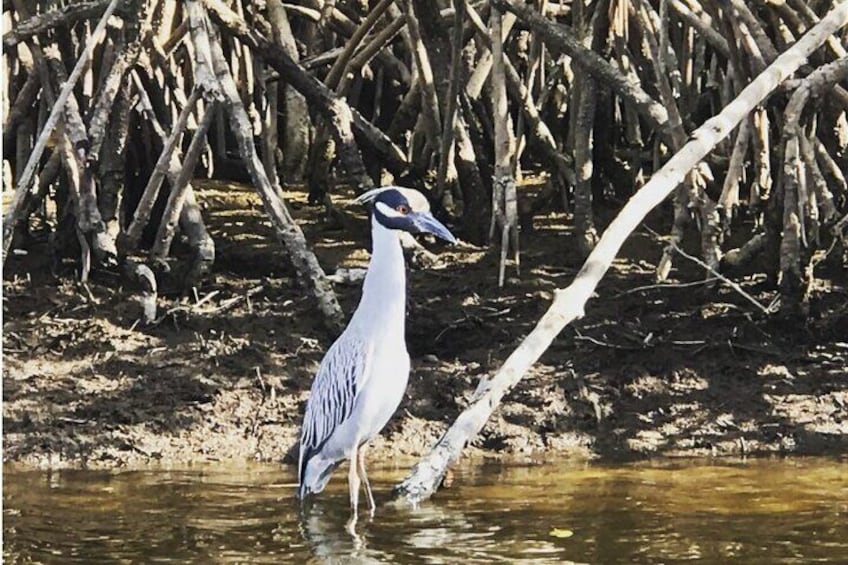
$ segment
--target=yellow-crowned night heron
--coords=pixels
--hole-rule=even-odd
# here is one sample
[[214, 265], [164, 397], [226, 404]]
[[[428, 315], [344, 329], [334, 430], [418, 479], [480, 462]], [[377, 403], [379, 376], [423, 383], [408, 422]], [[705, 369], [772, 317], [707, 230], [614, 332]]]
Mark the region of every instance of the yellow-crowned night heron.
[[333, 470], [346, 459], [350, 459], [349, 485], [352, 513], [350, 526], [356, 521], [360, 481], [364, 482], [372, 515], [375, 506], [364, 463], [366, 443], [380, 432], [398, 407], [406, 388], [410, 366], [405, 339], [406, 276], [399, 232], [431, 233], [452, 243], [456, 241], [447, 228], [432, 216], [426, 199], [419, 191], [397, 187], [385, 187], [369, 191], [356, 200], [361, 203], [371, 202], [372, 254], [364, 282], [361, 300], [346, 329], [330, 348], [321, 363], [312, 385], [301, 433], [299, 467], [299, 495], [301, 499], [323, 490]]

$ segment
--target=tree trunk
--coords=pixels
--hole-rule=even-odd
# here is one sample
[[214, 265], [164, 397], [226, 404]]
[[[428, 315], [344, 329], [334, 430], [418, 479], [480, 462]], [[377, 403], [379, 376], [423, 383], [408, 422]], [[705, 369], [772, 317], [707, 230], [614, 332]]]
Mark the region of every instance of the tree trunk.
[[499, 9], [492, 7], [490, 18], [493, 57], [492, 80], [492, 103], [495, 126], [495, 166], [493, 187], [492, 221], [490, 231], [490, 238], [494, 233], [495, 226], [499, 227], [501, 236], [500, 242], [501, 247], [498, 284], [503, 287], [505, 280], [506, 259], [511, 248], [517, 270], [519, 266], [519, 246], [516, 186], [513, 168], [514, 141], [507, 101], [502, 34], [502, 19]]

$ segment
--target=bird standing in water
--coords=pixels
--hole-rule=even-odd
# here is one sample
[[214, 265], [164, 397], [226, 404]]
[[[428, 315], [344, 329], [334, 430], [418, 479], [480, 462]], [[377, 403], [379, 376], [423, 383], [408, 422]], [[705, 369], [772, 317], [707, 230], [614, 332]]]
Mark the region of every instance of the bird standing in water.
[[407, 385], [410, 363], [405, 341], [406, 273], [399, 232], [433, 234], [454, 244], [456, 240], [446, 227], [432, 216], [427, 199], [417, 190], [391, 186], [368, 191], [356, 200], [361, 203], [371, 202], [372, 254], [364, 282], [361, 300], [347, 327], [326, 353], [314, 378], [301, 432], [299, 464], [299, 495], [301, 499], [323, 490], [333, 470], [346, 459], [351, 460], [348, 477], [352, 514], [348, 526], [351, 530], [356, 522], [360, 483], [364, 483], [372, 516], [375, 506], [364, 463], [367, 443], [382, 430], [400, 404]]

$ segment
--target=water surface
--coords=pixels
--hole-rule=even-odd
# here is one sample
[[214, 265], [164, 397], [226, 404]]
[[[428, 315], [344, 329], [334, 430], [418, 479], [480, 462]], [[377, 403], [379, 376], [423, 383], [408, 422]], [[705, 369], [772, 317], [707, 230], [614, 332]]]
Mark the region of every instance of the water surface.
[[208, 466], [185, 470], [35, 472], [5, 468], [3, 480], [3, 553], [5, 562], [79, 563], [112, 562], [287, 563], [358, 562], [367, 563], [597, 563], [701, 561], [779, 563], [848, 562], [848, 460], [814, 458], [793, 460], [695, 461], [618, 465], [547, 463], [541, 465], [471, 464], [457, 470], [453, 486], [414, 510], [383, 505], [391, 487], [403, 476], [404, 469], [374, 469], [372, 479], [380, 507], [374, 519], [360, 518], [357, 541], [344, 531], [348, 512], [345, 473], [338, 473], [327, 490], [300, 516], [294, 495], [292, 468], [274, 465]]

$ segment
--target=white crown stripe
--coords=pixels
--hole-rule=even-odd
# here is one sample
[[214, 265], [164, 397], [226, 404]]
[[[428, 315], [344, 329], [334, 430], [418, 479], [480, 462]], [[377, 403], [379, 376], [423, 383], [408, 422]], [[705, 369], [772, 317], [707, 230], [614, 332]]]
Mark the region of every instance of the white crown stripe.
[[380, 213], [387, 217], [392, 217], [395, 218], [404, 216], [399, 212], [385, 204], [381, 202], [377, 202], [374, 207], [381, 212]]

